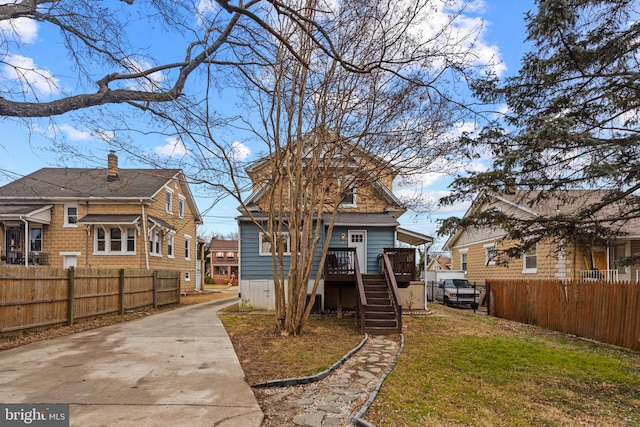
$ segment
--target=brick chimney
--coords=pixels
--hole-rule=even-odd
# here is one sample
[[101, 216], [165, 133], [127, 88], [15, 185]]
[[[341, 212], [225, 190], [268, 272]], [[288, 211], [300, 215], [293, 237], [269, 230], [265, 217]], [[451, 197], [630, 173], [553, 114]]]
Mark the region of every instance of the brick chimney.
[[115, 153], [112, 149], [108, 155], [108, 159], [107, 178], [110, 181], [114, 180], [118, 178], [118, 158], [116, 154]]

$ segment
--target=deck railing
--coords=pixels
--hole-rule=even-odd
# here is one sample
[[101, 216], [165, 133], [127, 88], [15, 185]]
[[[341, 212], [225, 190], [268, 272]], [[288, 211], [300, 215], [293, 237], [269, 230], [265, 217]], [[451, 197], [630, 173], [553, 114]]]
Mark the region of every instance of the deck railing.
[[[366, 316], [367, 299], [365, 294], [364, 285], [357, 257], [354, 256], [354, 270], [358, 299], [357, 297], [358, 303], [357, 308], [358, 312], [356, 318], [359, 319], [361, 331], [364, 333]], [[355, 250], [354, 253], [355, 256]]]
[[416, 278], [415, 248], [384, 248], [384, 254], [388, 256], [392, 267], [392, 271], [394, 272], [396, 281], [400, 287], [406, 287], [410, 282]]
[[596, 269], [591, 270], [584, 270], [579, 272], [581, 280], [603, 280], [613, 282], [617, 282], [619, 281], [617, 269], [608, 269], [604, 270]]
[[397, 321], [398, 332], [402, 333], [402, 301], [399, 293], [398, 286], [396, 282], [396, 275], [392, 274], [392, 264], [390, 258], [386, 252], [383, 255], [383, 263], [386, 282], [389, 292]]
[[355, 272], [356, 254], [356, 248], [329, 248], [327, 252], [325, 263], [325, 279], [331, 281], [353, 281]]

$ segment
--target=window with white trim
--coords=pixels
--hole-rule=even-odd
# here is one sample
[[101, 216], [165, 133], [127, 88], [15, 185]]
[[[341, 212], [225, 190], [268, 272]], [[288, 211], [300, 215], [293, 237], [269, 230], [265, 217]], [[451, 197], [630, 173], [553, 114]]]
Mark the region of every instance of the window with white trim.
[[175, 239], [175, 233], [171, 232], [167, 235], [167, 255], [170, 259], [175, 257], [174, 249]]
[[497, 244], [494, 243], [490, 244], [484, 245], [485, 253], [485, 266], [492, 266], [496, 264], [497, 250], [496, 245]]
[[185, 197], [181, 195], [179, 195], [178, 202], [178, 213], [180, 218], [184, 218], [185, 216]]
[[216, 252], [216, 258], [221, 259], [225, 258], [224, 257], [224, 252], [220, 251]]
[[227, 252], [227, 258], [229, 259], [233, 259], [235, 255], [235, 253], [233, 252]]
[[165, 202], [166, 212], [171, 214], [172, 213], [173, 205], [172, 200], [173, 202], [173, 191], [166, 188], [165, 193], [165, 198], [166, 198]]
[[161, 256], [161, 244], [162, 238], [160, 230], [149, 230], [149, 251], [151, 255], [157, 256]]
[[186, 272], [185, 273], [185, 281], [188, 282], [191, 280], [190, 272], [188, 271]]
[[135, 254], [135, 245], [136, 233], [134, 228], [127, 228], [108, 226], [97, 226], [94, 233], [94, 254], [109, 254], [114, 255], [131, 254]]
[[345, 188], [343, 193], [343, 197], [340, 203], [340, 207], [357, 207], [356, 198], [356, 189], [355, 182], [350, 182]]
[[185, 258], [186, 260], [190, 260], [191, 250], [191, 245], [192, 237], [188, 235], [185, 235]]
[[[264, 233], [259, 233], [259, 255], [264, 256], [272, 254], [272, 244]], [[279, 246], [283, 248], [283, 255], [290, 255], [290, 237], [288, 231], [283, 233], [279, 234], [280, 242], [276, 242], [276, 254]]]
[[523, 253], [523, 273], [528, 274], [537, 273], [537, 247], [533, 247]]
[[460, 251], [460, 269], [464, 271], [467, 271], [468, 263], [467, 265], [468, 250], [464, 250]]
[[77, 227], [78, 217], [78, 209], [77, 205], [64, 205], [64, 227]]
[[43, 251], [42, 250], [42, 228], [31, 228], [30, 231], [30, 251], [37, 252]]

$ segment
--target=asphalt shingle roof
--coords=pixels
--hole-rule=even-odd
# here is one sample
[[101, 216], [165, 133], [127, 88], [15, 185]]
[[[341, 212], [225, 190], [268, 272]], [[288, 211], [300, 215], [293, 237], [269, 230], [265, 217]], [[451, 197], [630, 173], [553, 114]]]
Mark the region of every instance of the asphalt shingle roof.
[[180, 169], [119, 169], [117, 179], [107, 180], [107, 169], [103, 168], [90, 169], [86, 168], [43, 168], [0, 188], [0, 199], [22, 199], [29, 200], [52, 199], [119, 198], [150, 198], [173, 177], [179, 173]]

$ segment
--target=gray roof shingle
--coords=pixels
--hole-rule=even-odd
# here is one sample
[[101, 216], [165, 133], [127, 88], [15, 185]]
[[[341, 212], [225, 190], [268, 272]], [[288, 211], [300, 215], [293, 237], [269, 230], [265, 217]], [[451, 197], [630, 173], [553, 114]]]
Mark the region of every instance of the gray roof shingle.
[[4, 186], [0, 187], [0, 200], [5, 199], [37, 200], [46, 199], [80, 199], [103, 198], [111, 199], [130, 198], [150, 198], [172, 178], [181, 172], [179, 169], [119, 169], [117, 179], [107, 180], [107, 169], [101, 168], [92, 169], [84, 168], [43, 168]]

